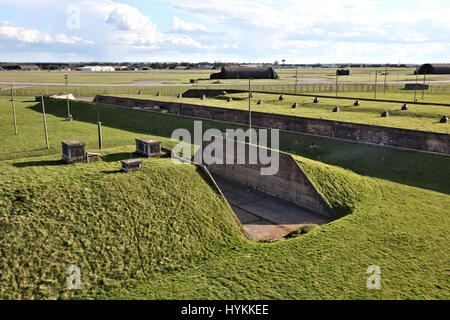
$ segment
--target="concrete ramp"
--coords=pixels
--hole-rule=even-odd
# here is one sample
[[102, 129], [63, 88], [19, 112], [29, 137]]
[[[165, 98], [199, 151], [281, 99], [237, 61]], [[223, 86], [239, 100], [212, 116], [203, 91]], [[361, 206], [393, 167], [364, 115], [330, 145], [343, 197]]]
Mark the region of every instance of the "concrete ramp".
[[[222, 159], [219, 163], [211, 163], [209, 159], [202, 156], [202, 163], [207, 169], [222, 193], [251, 238], [256, 241], [281, 237], [307, 224], [323, 224], [331, 220], [332, 216], [331, 209], [321, 194], [292, 157], [288, 154], [271, 150], [271, 156], [277, 156], [279, 160], [279, 169], [274, 175], [262, 175], [260, 169], [268, 165], [262, 165], [258, 158], [257, 163], [248, 164], [250, 152], [255, 152], [258, 156], [261, 147], [252, 145], [234, 142], [234, 150], [227, 150], [227, 139], [219, 139], [223, 148]], [[238, 160], [237, 151], [238, 147], [245, 151], [245, 164]], [[200, 149], [194, 157], [194, 161], [198, 164], [199, 156]], [[207, 141], [203, 146], [203, 150], [212, 143]], [[226, 159], [232, 159], [236, 160], [232, 163], [226, 163]]]
[[329, 222], [327, 218], [316, 214], [295, 205], [289, 202], [276, 198], [243, 185], [230, 181], [218, 176], [213, 176], [215, 181], [225, 198], [240, 221], [250, 238], [255, 241], [267, 239], [276, 239], [284, 236], [298, 229], [307, 224], [315, 224], [320, 225]]

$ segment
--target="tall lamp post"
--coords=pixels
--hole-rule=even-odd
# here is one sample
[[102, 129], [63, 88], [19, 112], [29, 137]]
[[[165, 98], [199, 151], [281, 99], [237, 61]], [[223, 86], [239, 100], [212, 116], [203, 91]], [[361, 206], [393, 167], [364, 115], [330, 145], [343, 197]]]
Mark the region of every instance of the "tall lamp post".
[[249, 106], [249, 142], [251, 145], [252, 141], [252, 132], [251, 115], [251, 94], [252, 96], [251, 89], [251, 78], [249, 78], [249, 85], [248, 90], [249, 94], [248, 98]]
[[66, 120], [69, 121], [73, 120], [72, 119], [72, 115], [70, 113], [69, 99], [68, 94], [68, 76], [66, 73], [64, 79], [65, 77], [66, 92], [66, 96], [67, 112], [67, 116]]

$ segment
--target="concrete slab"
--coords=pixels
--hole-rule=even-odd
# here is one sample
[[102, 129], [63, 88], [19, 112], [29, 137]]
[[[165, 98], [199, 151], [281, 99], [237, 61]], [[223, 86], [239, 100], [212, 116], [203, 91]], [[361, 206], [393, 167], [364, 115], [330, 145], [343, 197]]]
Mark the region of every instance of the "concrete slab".
[[299, 207], [291, 203], [274, 197], [250, 188], [231, 181], [223, 177], [214, 175], [213, 177], [236, 215], [252, 240], [257, 241], [268, 239], [276, 239], [284, 236], [293, 231], [298, 229], [307, 224], [315, 224], [320, 225], [329, 222], [327, 218], [320, 215]]
[[282, 200], [268, 196], [258, 201], [257, 201], [240, 205], [241, 208], [262, 218], [270, 221], [279, 225], [284, 225], [288, 226], [293, 225], [318, 224], [322, 224], [327, 222], [327, 219], [321, 216]]
[[223, 192], [225, 196], [230, 203], [234, 205], [239, 206], [243, 204], [250, 203], [264, 198], [264, 194], [256, 192], [257, 191], [248, 190], [244, 190], [240, 188], [239, 188], [235, 190], [231, 190]]
[[286, 229], [277, 225], [268, 223], [264, 221], [260, 220], [255, 222], [244, 224], [244, 228], [251, 238], [252, 240], [257, 241], [271, 239], [275, 239], [280, 238], [289, 233]]
[[238, 218], [242, 224], [247, 224], [252, 222], [261, 221], [261, 219], [257, 216], [239, 208], [233, 205], [231, 205], [231, 207]]

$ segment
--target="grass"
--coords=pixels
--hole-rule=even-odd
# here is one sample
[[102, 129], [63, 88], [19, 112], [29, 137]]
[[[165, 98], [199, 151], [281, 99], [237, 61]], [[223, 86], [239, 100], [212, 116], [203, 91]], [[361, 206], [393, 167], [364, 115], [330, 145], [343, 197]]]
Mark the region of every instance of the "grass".
[[[316, 183], [326, 178], [328, 187], [320, 186], [326, 197], [333, 198], [343, 192], [347, 200], [355, 205], [352, 214], [296, 238], [267, 244], [253, 244], [226, 253], [193, 269], [155, 276], [145, 282], [132, 281], [128, 288], [117, 289], [105, 294], [101, 298], [166, 299], [379, 299], [449, 299], [448, 269], [449, 253], [446, 243], [449, 236], [448, 227], [449, 217], [446, 208], [449, 202], [449, 196], [430, 191], [404, 186], [377, 179], [359, 176], [350, 171], [299, 158], [302, 166]], [[378, 265], [381, 269], [381, 290], [366, 290], [366, 270], [369, 265]]]
[[[69, 72], [70, 81], [69, 92], [77, 96], [94, 96], [98, 94], [130, 94], [137, 93], [140, 89], [145, 94], [154, 95], [158, 90], [163, 95], [174, 96], [190, 88], [247, 89], [248, 79], [240, 79], [210, 80], [209, 75], [219, 70], [152, 70], [150, 71], [134, 71], [105, 73], [99, 72]], [[376, 98], [404, 101], [412, 101], [416, 98], [418, 102], [450, 103], [450, 87], [449, 83], [438, 81], [443, 78], [448, 78], [448, 75], [428, 75], [426, 83], [431, 87], [422, 94], [422, 91], [404, 90], [404, 84], [397, 81], [416, 80], [413, 74], [414, 68], [388, 68], [387, 82], [384, 86], [384, 76], [385, 68], [352, 68], [350, 76], [339, 76], [338, 95], [345, 97], [375, 98], [374, 73], [379, 72]], [[315, 94], [324, 95], [336, 95], [335, 74], [337, 68], [303, 68], [297, 69], [281, 68], [276, 70], [280, 74], [280, 79], [257, 79], [252, 81], [252, 87], [254, 91]], [[34, 72], [2, 71], [0, 75], [0, 82], [8, 82], [12, 85], [1, 85], [7, 87], [24, 83], [30, 83], [29, 87], [16, 89], [18, 95], [37, 95], [41, 93], [48, 94], [65, 94], [64, 81], [64, 72], [55, 71], [51, 72], [38, 71]], [[295, 74], [297, 70], [298, 85], [295, 84]], [[10, 93], [6, 91], [0, 94], [5, 97]], [[197, 80], [194, 84], [189, 83], [191, 79]], [[311, 79], [317, 83], [310, 84]], [[423, 79], [419, 79], [418, 83], [422, 83]]]
[[[313, 104], [313, 97], [295, 96], [285, 96], [285, 100], [281, 101], [278, 99], [279, 95], [265, 94], [254, 94], [254, 98], [252, 98], [252, 111], [325, 119], [366, 124], [426, 131], [441, 132], [447, 133], [450, 125], [438, 122], [443, 114], [449, 114], [449, 107], [445, 106], [409, 105], [409, 111], [401, 111], [402, 104], [383, 102], [361, 101], [358, 107], [353, 106], [354, 100], [347, 100], [327, 98], [321, 98], [319, 104]], [[240, 93], [203, 100], [196, 98], [180, 98], [164, 96], [159, 97], [139, 95], [120, 95], [138, 98], [145, 98], [154, 100], [184, 102], [185, 103], [219, 107], [244, 110], [248, 110], [248, 93]], [[384, 110], [388, 111], [390, 116], [382, 119], [381, 114]], [[335, 106], [340, 106], [340, 112], [331, 112]], [[299, 106], [295, 109], [290, 108], [295, 101]], [[233, 97], [233, 102], [227, 102], [226, 97]], [[259, 99], [263, 101], [262, 105], [256, 104]]]
[[1, 198], [0, 221], [1, 231], [0, 246], [3, 258], [0, 263], [1, 276], [0, 285], [0, 295], [2, 299], [13, 298], [37, 299], [46, 298], [69, 298], [73, 294], [65, 288], [66, 270], [70, 264], [81, 267], [83, 278], [83, 294], [94, 297], [100, 292], [116, 287], [123, 287], [129, 279], [145, 279], [149, 274], [171, 272], [199, 263], [231, 247], [243, 245], [246, 238], [242, 228], [225, 203], [208, 183], [207, 179], [192, 165], [176, 165], [169, 159], [152, 159], [143, 161], [146, 170], [130, 174], [121, 173], [117, 157], [127, 159], [132, 147], [109, 149], [105, 161], [87, 164], [63, 165], [56, 156], [22, 159], [3, 162], [1, 166], [4, 173], [0, 181]]
[[[375, 82], [375, 72], [378, 72], [377, 80], [380, 82], [384, 82], [386, 72], [386, 82], [394, 81], [415, 80], [417, 75], [414, 75], [415, 68], [390, 68], [380, 67], [378, 68], [346, 68], [350, 70], [350, 76], [341, 76], [338, 78], [342, 81], [353, 82]], [[281, 78], [288, 78], [295, 79], [295, 75], [297, 70], [297, 77], [299, 80], [303, 77], [314, 77], [326, 79], [332, 81], [334, 81], [336, 77], [336, 70], [342, 68], [300, 68], [296, 69], [292, 68], [275, 69]], [[436, 79], [450, 76], [448, 75], [427, 75], [425, 79]], [[418, 82], [423, 81], [423, 76], [419, 75]]]
[[[42, 141], [42, 116], [39, 103], [18, 101], [19, 136], [13, 136], [9, 101], [0, 102], [1, 173], [0, 180], [0, 250], [3, 257], [0, 261], [0, 298], [11, 298], [220, 299], [449, 299], [448, 264], [450, 185], [445, 177], [450, 176], [448, 157], [285, 133], [280, 134], [280, 149], [292, 153], [336, 211], [347, 210], [351, 213], [298, 237], [269, 243], [254, 243], [247, 240], [232, 213], [200, 172], [190, 165], [174, 165], [169, 158], [144, 160], [145, 171], [128, 174], [119, 173], [118, 160], [132, 156], [134, 138], [139, 135], [157, 136], [168, 147], [173, 146], [169, 136], [174, 128], [192, 128], [192, 119], [84, 103], [73, 103], [74, 122], [62, 121], [65, 115], [65, 102], [55, 101], [46, 104], [50, 133], [51, 150], [28, 151]], [[80, 138], [88, 143], [88, 149], [95, 150], [97, 111], [103, 124], [105, 149], [103, 161], [88, 164], [60, 165], [59, 139]], [[75, 292], [65, 290], [66, 269], [71, 264], [80, 265], [83, 289]], [[381, 290], [366, 290], [367, 267], [373, 264], [381, 267]], [[204, 121], [203, 127], [236, 127]]]
[[189, 78], [205, 77], [209, 77], [211, 71], [199, 70], [180, 71], [170, 70], [157, 70], [153, 71], [131, 71], [109, 72], [89, 72], [69, 71], [71, 72], [55, 71], [50, 72], [42, 71], [25, 72], [21, 71], [0, 71], [0, 82], [6, 82], [55, 83], [59, 83], [63, 84], [65, 82], [64, 75], [68, 73], [70, 83], [79, 84], [93, 84], [97, 83], [112, 84], [130, 84], [136, 81], [149, 80], [161, 80], [161, 82], [178, 81], [189, 82]]

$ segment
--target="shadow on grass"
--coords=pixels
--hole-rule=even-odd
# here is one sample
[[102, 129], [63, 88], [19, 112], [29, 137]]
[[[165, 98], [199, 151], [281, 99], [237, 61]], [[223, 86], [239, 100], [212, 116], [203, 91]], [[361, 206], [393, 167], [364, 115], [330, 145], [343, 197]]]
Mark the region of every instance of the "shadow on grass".
[[116, 170], [104, 171], [101, 171], [101, 173], [106, 174], [113, 174], [122, 173], [124, 172], [120, 169]]
[[120, 152], [122, 153], [117, 153], [105, 155], [101, 157], [103, 161], [108, 162], [118, 162], [118, 161], [130, 159], [135, 158], [139, 158], [143, 157], [134, 152]]
[[24, 153], [37, 151], [46, 150], [46, 148], [40, 148], [36, 149], [33, 149], [17, 151], [12, 151], [4, 153], [0, 153], [0, 156], [8, 155], [13, 154], [19, 154]]
[[21, 168], [28, 167], [47, 166], [56, 166], [64, 164], [62, 160], [45, 160], [41, 161], [31, 161], [27, 162], [13, 163], [13, 166], [16, 167]]

